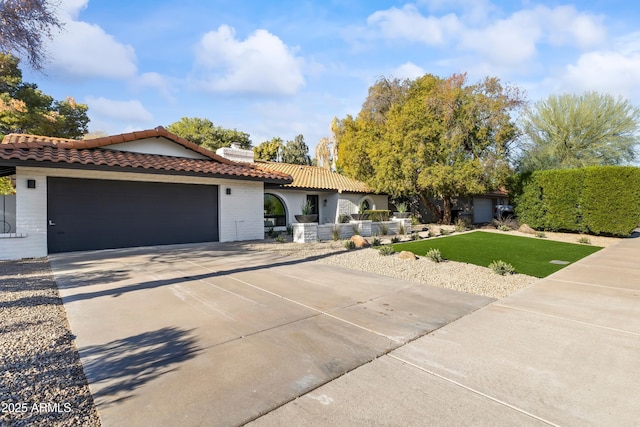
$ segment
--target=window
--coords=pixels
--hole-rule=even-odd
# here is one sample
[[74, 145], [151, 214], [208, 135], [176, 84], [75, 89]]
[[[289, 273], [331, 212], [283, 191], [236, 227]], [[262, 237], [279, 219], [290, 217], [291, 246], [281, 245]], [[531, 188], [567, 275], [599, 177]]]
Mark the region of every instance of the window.
[[286, 226], [287, 222], [286, 215], [286, 210], [284, 204], [281, 199], [274, 195], [270, 194], [264, 194], [264, 226], [267, 227], [282, 226]]
[[319, 202], [319, 196], [317, 195], [307, 195], [306, 197], [307, 201], [311, 206], [311, 215], [315, 215], [319, 214], [318, 206]]

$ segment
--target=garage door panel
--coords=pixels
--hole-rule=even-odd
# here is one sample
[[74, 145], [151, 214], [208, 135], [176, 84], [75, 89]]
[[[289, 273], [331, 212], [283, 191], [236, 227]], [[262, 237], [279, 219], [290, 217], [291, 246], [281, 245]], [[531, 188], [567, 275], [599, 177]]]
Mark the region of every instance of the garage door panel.
[[71, 251], [182, 243], [218, 241], [218, 187], [210, 185], [183, 184], [63, 178], [48, 178], [48, 218], [54, 225], [48, 227], [49, 253]]

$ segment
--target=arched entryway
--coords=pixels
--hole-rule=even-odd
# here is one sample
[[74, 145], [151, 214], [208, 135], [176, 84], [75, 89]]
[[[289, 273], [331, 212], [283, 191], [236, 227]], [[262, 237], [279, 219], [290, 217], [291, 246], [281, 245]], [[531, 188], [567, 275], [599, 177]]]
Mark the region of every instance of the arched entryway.
[[264, 223], [265, 227], [272, 227], [287, 226], [287, 216], [285, 204], [278, 196], [268, 193], [264, 193]]

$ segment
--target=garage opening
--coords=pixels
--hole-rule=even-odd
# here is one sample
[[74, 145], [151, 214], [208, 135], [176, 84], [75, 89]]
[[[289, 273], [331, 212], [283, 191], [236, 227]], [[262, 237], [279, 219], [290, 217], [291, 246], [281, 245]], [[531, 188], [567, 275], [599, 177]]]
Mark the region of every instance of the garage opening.
[[47, 181], [48, 253], [157, 245], [219, 241], [218, 218], [218, 186], [210, 185], [163, 183], [49, 177]]

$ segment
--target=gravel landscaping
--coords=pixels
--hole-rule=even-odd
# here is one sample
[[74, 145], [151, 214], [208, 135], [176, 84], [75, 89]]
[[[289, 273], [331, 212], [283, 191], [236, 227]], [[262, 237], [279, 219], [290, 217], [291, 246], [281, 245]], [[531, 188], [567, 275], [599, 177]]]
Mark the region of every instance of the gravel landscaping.
[[100, 426], [99, 421], [66, 316], [50, 267], [46, 258], [11, 262], [0, 262], [0, 353], [2, 361], [0, 367], [0, 426]]

